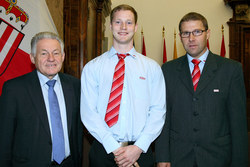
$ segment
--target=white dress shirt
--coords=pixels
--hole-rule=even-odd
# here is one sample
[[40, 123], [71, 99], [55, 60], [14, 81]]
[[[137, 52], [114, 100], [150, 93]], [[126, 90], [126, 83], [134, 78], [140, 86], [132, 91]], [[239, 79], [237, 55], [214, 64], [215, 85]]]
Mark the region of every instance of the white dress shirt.
[[125, 58], [125, 71], [124, 84], [120, 108], [118, 122], [110, 128], [108, 126], [105, 121], [105, 116], [112, 84], [113, 76], [115, 67], [118, 61], [117, 51], [112, 47], [109, 51], [94, 59], [87, 64], [85, 66], [82, 72], [81, 81], [81, 119], [87, 129], [104, 147], [107, 153], [112, 152], [121, 146], [118, 143], [118, 141], [135, 141], [135, 144], [145, 152], [146, 152], [151, 143], [157, 138], [161, 131], [165, 120], [166, 106], [166, 100], [165, 83], [161, 68], [155, 61], [138, 53], [134, 48], [127, 52], [131, 55]]

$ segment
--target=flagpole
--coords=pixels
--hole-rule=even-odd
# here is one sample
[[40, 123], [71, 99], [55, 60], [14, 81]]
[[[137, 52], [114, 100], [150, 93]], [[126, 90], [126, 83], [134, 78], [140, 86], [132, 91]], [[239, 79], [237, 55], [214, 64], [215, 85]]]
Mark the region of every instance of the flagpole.
[[220, 56], [225, 57], [226, 52], [224, 38], [224, 28], [223, 23], [221, 27], [222, 34], [222, 38], [221, 47]]
[[142, 38], [143, 36], [143, 28], [142, 26], [141, 33]]
[[222, 35], [224, 36], [224, 28], [223, 23], [221, 27], [222, 31]]
[[[141, 39], [142, 47], [143, 45], [143, 26], [141, 29]], [[143, 51], [143, 47], [142, 48]]]
[[164, 39], [165, 36], [165, 27], [163, 25], [162, 35]]

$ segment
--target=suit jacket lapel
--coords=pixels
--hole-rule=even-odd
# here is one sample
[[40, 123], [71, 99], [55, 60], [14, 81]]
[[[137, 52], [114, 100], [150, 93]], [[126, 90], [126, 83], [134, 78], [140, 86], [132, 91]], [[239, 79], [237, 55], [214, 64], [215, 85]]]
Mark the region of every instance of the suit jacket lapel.
[[189, 92], [190, 90], [190, 94], [191, 93], [195, 92], [193, 90], [192, 77], [191, 79], [190, 69], [188, 63], [187, 56], [185, 56], [187, 55], [183, 56], [183, 58], [180, 62], [179, 67], [178, 65], [177, 69], [179, 73], [179, 78], [186, 87]]
[[59, 75], [61, 82], [64, 96], [66, 109], [67, 120], [68, 134], [70, 136], [72, 121], [72, 117], [73, 111], [72, 106], [73, 108], [72, 100], [74, 99], [73, 94], [73, 90], [72, 86], [73, 86], [69, 81], [63, 74], [59, 73]]
[[205, 65], [203, 70], [199, 81], [198, 84], [196, 91], [197, 95], [198, 94], [203, 91], [210, 82], [211, 79], [213, 79], [216, 73], [216, 71], [218, 67], [215, 55], [211, 52], [210, 51], [206, 60]]
[[42, 92], [39, 80], [37, 75], [37, 71], [35, 70], [31, 73], [30, 78], [30, 79], [27, 85], [27, 89], [30, 95], [32, 102], [36, 109], [34, 112], [38, 112], [34, 114], [38, 114], [40, 119], [41, 119], [41, 122], [49, 136], [51, 136], [49, 125], [46, 108]]

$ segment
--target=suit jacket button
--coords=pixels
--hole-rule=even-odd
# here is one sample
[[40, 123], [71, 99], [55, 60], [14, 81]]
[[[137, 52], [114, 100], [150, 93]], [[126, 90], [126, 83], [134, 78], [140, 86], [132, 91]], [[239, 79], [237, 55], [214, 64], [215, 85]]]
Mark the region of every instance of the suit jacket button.
[[195, 132], [198, 132], [198, 129], [197, 128], [193, 128], [194, 133]]
[[200, 114], [197, 112], [193, 112], [194, 117], [195, 116], [198, 116]]

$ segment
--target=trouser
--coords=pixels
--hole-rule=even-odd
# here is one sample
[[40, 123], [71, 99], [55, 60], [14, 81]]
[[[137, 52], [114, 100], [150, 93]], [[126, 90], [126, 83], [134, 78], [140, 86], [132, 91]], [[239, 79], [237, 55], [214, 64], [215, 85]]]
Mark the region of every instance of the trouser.
[[[114, 160], [115, 157], [114, 157], [113, 153], [107, 154], [107, 153], [101, 143], [100, 143], [96, 140], [94, 140], [89, 153], [89, 159], [90, 167], [117, 167], [117, 166]], [[140, 166], [141, 167], [154, 167], [154, 159], [151, 146], [146, 153], [142, 153], [137, 161]]]
[[74, 167], [74, 164], [71, 156], [67, 157], [67, 158], [63, 160], [61, 164], [57, 164], [55, 161], [51, 162], [52, 163], [48, 166], [51, 167]]

